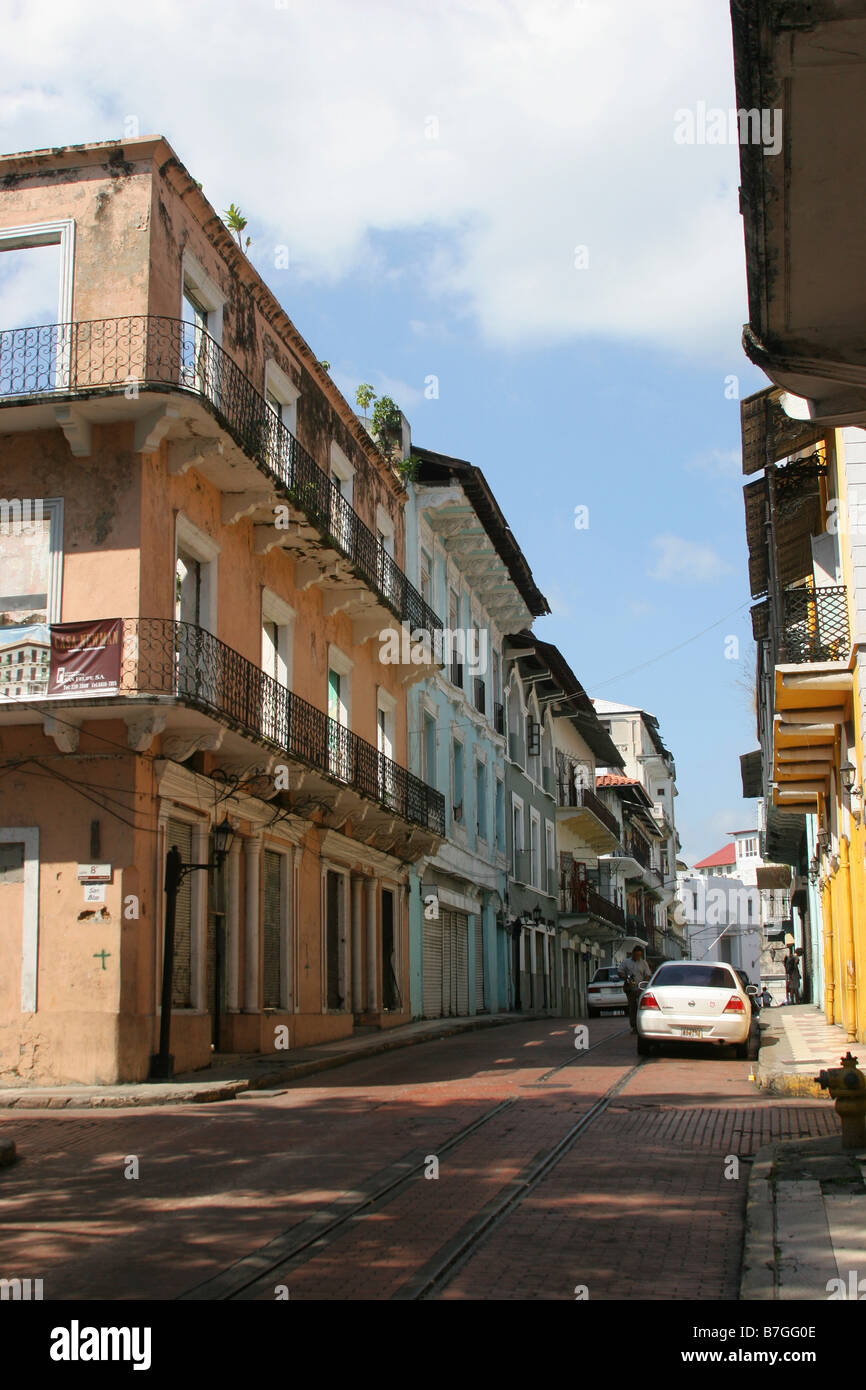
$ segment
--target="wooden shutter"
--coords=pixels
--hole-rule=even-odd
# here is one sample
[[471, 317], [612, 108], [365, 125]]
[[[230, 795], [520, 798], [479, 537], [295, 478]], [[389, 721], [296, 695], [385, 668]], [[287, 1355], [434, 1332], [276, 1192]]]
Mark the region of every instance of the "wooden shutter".
[[283, 1004], [281, 983], [283, 901], [282, 878], [282, 856], [278, 853], [265, 849], [263, 860], [263, 1008], [277, 1009]]
[[[176, 901], [172, 996], [172, 1008], [192, 1008], [191, 979], [191, 875], [187, 874], [181, 884]], [[167, 825], [167, 847], [177, 846], [183, 863], [192, 862], [192, 827], [188, 824], [170, 819]]]

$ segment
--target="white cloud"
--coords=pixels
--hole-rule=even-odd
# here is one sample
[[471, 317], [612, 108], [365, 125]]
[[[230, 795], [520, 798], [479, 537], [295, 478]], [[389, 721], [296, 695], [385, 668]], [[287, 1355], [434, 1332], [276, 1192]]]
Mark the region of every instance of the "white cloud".
[[732, 566], [725, 562], [713, 547], [668, 533], [654, 537], [650, 543], [656, 554], [655, 562], [648, 572], [650, 578], [662, 581], [712, 583], [725, 574], [732, 572]]
[[[22, 149], [122, 136], [136, 119], [141, 133], [162, 131], [219, 210], [236, 201], [248, 216], [254, 256], [265, 268], [270, 245], [288, 244], [294, 275], [334, 283], [344, 276], [390, 277], [401, 269], [384, 261], [379, 232], [419, 231], [412, 269], [427, 288], [444, 296], [450, 315], [475, 318], [485, 339], [512, 344], [564, 342], [583, 336], [627, 339], [717, 361], [734, 346], [731, 326], [745, 317], [742, 233], [737, 208], [737, 148], [676, 145], [674, 112], [697, 104], [733, 105], [729, 11], [725, 0], [670, 0], [662, 8], [637, 0], [516, 0], [446, 0], [409, 6], [396, 0], [323, 0], [239, 7], [222, 0], [152, 0], [146, 7], [81, 0], [75, 5], [20, 6], [4, 25], [5, 65], [19, 85], [3, 101], [4, 149]], [[574, 269], [574, 247], [588, 246], [588, 268]]]

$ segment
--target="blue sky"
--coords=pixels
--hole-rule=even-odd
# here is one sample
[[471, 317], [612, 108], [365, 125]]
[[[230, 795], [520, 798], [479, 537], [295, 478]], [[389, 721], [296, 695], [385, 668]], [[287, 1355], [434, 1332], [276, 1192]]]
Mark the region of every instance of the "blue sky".
[[[678, 769], [677, 819], [687, 862], [719, 848], [727, 831], [754, 823], [755, 803], [741, 800], [738, 755], [756, 746], [751, 686], [754, 674], [738, 449], [739, 397], [767, 384], [739, 347], [746, 308], [737, 146], [675, 143], [676, 112], [735, 105], [727, 0], [672, 0], [663, 10], [632, 0], [421, 0], [408, 7], [386, 0], [305, 1], [157, 0], [141, 10], [83, 0], [57, 12], [46, 35], [39, 7], [13, 6], [5, 34], [12, 83], [0, 90], [1, 145], [8, 151], [157, 132], [165, 134], [217, 209], [236, 201], [247, 215], [251, 257], [350, 400], [362, 380], [395, 398], [411, 421], [414, 442], [470, 459], [484, 470], [554, 612], [536, 630], [561, 649], [590, 694], [643, 706], [657, 715]], [[7, 273], [0, 292], [11, 307], [17, 292]], [[574, 528], [576, 506], [589, 508], [587, 529]], [[438, 398], [423, 394], [430, 375], [438, 377]], [[288, 248], [289, 269], [277, 269], [279, 247]]]

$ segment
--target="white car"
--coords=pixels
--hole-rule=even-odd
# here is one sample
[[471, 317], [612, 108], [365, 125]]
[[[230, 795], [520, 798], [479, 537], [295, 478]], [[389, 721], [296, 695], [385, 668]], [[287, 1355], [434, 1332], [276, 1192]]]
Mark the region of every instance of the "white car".
[[605, 1009], [623, 1010], [627, 1009], [627, 1001], [621, 969], [615, 966], [597, 968], [587, 988], [587, 1011], [590, 1018], [596, 1017]]
[[752, 1014], [751, 997], [733, 967], [725, 963], [680, 961], [663, 963], [655, 972], [642, 991], [637, 1013], [637, 1051], [646, 1056], [655, 1044], [702, 1042], [734, 1046], [738, 1058], [745, 1059], [748, 1054]]

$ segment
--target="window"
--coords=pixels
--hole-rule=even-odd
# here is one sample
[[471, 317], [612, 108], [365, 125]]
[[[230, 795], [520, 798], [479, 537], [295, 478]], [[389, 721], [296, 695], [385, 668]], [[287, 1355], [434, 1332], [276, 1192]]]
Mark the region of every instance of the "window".
[[49, 624], [60, 621], [63, 550], [63, 499], [29, 500], [24, 504], [19, 500], [17, 507], [10, 503], [0, 517], [0, 699], [45, 694], [48, 678]]
[[454, 821], [459, 824], [464, 823], [464, 811], [463, 807], [464, 793], [464, 751], [461, 741], [456, 739], [452, 741], [452, 800]]
[[497, 777], [495, 792], [495, 825], [496, 847], [499, 852], [505, 853], [504, 803], [504, 785], [501, 779]]
[[552, 822], [545, 820], [545, 836], [547, 885], [548, 891], [553, 891], [555, 886], [556, 862], [555, 839], [555, 832]]
[[512, 802], [512, 841], [513, 859], [512, 870], [514, 878], [524, 882], [525, 871], [523, 865], [524, 839], [524, 825], [523, 802], [515, 795]]
[[351, 780], [351, 741], [348, 736], [351, 719], [351, 674], [353, 662], [331, 644], [328, 653], [328, 714], [331, 721], [328, 726], [329, 760], [332, 774], [347, 782]]
[[386, 690], [379, 688], [377, 692], [377, 730], [378, 750], [382, 757], [380, 761], [379, 794], [383, 802], [392, 806], [396, 804], [396, 767], [394, 763], [394, 713], [397, 701]]
[[[283, 687], [291, 690], [292, 680], [293, 630], [294, 611], [270, 590], [264, 589], [262, 597], [262, 671]], [[289, 732], [284, 726], [285, 705], [280, 698], [272, 698], [269, 692], [264, 698], [262, 714], [264, 734], [276, 741], [286, 744]]]
[[284, 854], [266, 848], [263, 853], [262, 932], [262, 966], [263, 988], [262, 1001], [263, 1009], [278, 1009], [287, 1005], [289, 994], [287, 935], [288, 861]]
[[421, 596], [425, 603], [432, 607], [432, 582], [431, 578], [432, 572], [431, 557], [423, 548], [420, 553], [420, 563], [419, 567], [420, 581], [420, 590]]
[[176, 525], [175, 598], [175, 616], [177, 620], [193, 624], [216, 635], [217, 629], [217, 561], [219, 546], [212, 538], [195, 526], [179, 512]]
[[453, 683], [463, 689], [463, 671], [462, 650], [458, 641], [459, 619], [459, 600], [457, 591], [452, 588], [449, 592], [449, 617], [448, 624], [450, 635], [451, 649], [450, 678]]
[[288, 376], [270, 359], [265, 366], [265, 394], [268, 405], [276, 417], [293, 434], [297, 435], [297, 402], [300, 392]]
[[[68, 219], [0, 229], [0, 331], [70, 324], [73, 318], [72, 307], [75, 222]], [[59, 389], [68, 385], [70, 345], [62, 329], [54, 329], [37, 335], [39, 350], [33, 363], [22, 363], [18, 353], [10, 354], [0, 368], [0, 395]]]
[[423, 718], [423, 740], [422, 749], [424, 781], [434, 789], [437, 785], [436, 756], [436, 723], [434, 718], [429, 714], [425, 712]]
[[539, 813], [531, 808], [530, 813], [530, 881], [533, 886], [540, 887], [540, 820]]
[[481, 762], [476, 762], [476, 810], [477, 834], [482, 840], [487, 840], [487, 772], [485, 764]]

